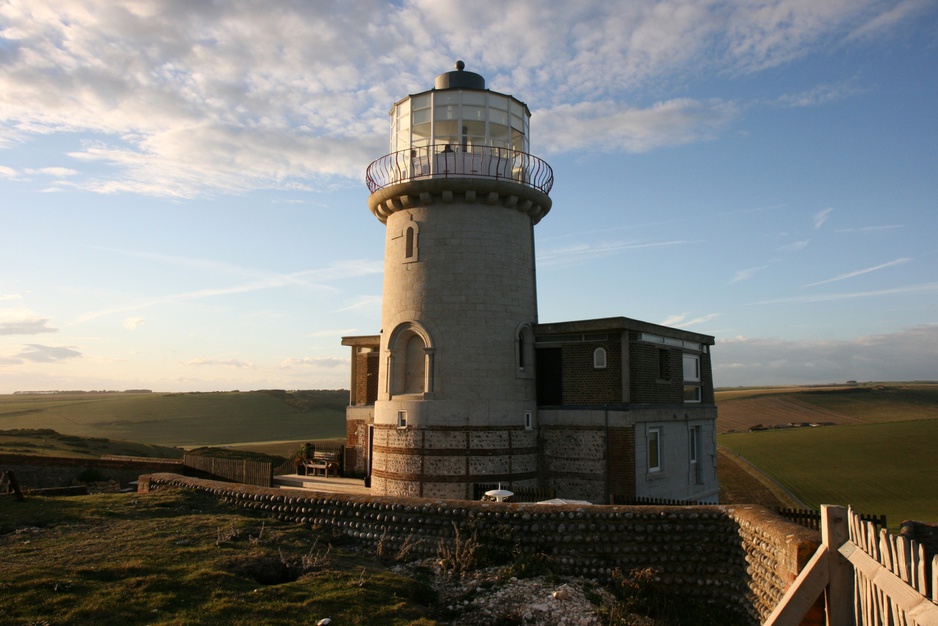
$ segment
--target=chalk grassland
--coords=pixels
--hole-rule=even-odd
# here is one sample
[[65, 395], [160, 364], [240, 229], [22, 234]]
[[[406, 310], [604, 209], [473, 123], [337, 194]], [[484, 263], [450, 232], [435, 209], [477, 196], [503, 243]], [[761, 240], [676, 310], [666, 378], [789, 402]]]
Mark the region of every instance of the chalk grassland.
[[364, 626], [371, 624], [430, 626], [439, 623], [431, 617], [433, 592], [425, 583], [393, 571], [378, 559], [358, 553], [327, 531], [268, 518], [258, 518], [220, 504], [216, 498], [169, 490], [146, 494], [100, 494], [77, 498], [32, 498], [0, 505], [0, 624], [94, 624], [100, 626], [207, 624], [314, 624], [327, 616], [335, 624]]
[[[751, 462], [811, 508], [826, 504], [851, 505], [860, 512], [887, 515], [890, 527], [896, 528], [902, 520], [938, 521], [938, 465], [936, 453], [938, 438], [938, 385], [875, 385], [867, 387], [848, 387], [822, 390], [812, 389], [762, 390], [719, 402], [719, 444]], [[829, 422], [836, 426], [735, 433], [724, 432], [760, 424], [770, 427], [791, 422]], [[732, 461], [732, 455], [721, 455], [721, 461]]]
[[348, 392], [339, 390], [294, 392], [270, 391], [160, 394], [87, 393], [62, 395], [0, 395], [0, 430], [47, 428], [70, 435], [142, 442], [157, 445], [188, 447], [262, 441], [297, 441], [345, 437], [345, 408], [348, 402]]

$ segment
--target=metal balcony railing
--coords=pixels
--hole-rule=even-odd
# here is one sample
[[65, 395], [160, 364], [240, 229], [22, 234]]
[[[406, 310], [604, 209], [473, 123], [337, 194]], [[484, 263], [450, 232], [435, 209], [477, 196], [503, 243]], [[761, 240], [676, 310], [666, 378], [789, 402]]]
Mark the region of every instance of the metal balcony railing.
[[548, 163], [530, 154], [505, 148], [445, 144], [401, 150], [384, 156], [371, 163], [366, 170], [366, 183], [371, 193], [392, 185], [413, 180], [444, 178], [483, 178], [516, 182], [549, 194], [553, 184], [553, 173]]

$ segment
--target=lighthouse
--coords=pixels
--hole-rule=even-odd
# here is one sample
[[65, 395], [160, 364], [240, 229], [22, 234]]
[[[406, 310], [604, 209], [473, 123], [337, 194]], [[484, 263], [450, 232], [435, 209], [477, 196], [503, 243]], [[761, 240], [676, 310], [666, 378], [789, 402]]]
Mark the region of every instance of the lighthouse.
[[473, 483], [498, 483], [534, 486], [538, 483], [537, 399], [533, 326], [538, 322], [533, 227], [550, 211], [553, 174], [548, 164], [530, 153], [530, 112], [526, 104], [512, 96], [487, 89], [483, 76], [466, 70], [460, 60], [454, 70], [437, 76], [433, 89], [405, 97], [390, 108], [390, 152], [370, 164], [366, 174], [369, 209], [386, 228], [382, 316], [377, 348], [367, 348], [378, 369], [369, 447], [369, 480], [374, 494], [470, 499]]
[[402, 98], [390, 110], [390, 151], [367, 167], [368, 207], [386, 230], [381, 331], [376, 335], [342, 337], [342, 344], [351, 347], [351, 381], [342, 467], [347, 476], [363, 476], [376, 496], [466, 499], [511, 492], [518, 498], [557, 498], [567, 501], [601, 503], [650, 498], [717, 503], [716, 407], [710, 353], [715, 337], [622, 316], [550, 322], [538, 321], [533, 227], [550, 212], [551, 166], [530, 152], [530, 110], [516, 97], [487, 89], [484, 78], [458, 62], [455, 70], [437, 76], [433, 89]]

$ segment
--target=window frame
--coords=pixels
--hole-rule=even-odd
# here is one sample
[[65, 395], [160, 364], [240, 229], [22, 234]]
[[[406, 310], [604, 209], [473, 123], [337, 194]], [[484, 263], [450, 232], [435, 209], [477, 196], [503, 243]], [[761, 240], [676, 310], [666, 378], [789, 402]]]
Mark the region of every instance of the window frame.
[[607, 350], [603, 347], [597, 347], [593, 353], [593, 369], [607, 369]]
[[[662, 471], [662, 446], [661, 427], [654, 427], [647, 430], [646, 441], [646, 465], [649, 473], [657, 473]], [[655, 461], [654, 466], [652, 463], [653, 456]], [[654, 448], [654, 454], [651, 453]]]

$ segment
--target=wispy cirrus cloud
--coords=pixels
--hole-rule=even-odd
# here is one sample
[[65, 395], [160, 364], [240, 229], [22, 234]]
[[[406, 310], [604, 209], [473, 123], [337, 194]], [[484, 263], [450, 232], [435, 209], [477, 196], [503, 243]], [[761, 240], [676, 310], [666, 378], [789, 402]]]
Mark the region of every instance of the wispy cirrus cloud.
[[173, 302], [188, 301], [253, 292], [263, 290], [295, 286], [336, 293], [340, 290], [325, 282], [352, 277], [379, 273], [384, 270], [382, 263], [375, 261], [337, 261], [324, 268], [306, 270], [285, 274], [267, 274], [256, 280], [220, 287], [211, 287], [203, 289], [135, 300], [122, 305], [90, 312], [83, 314], [69, 324], [71, 326], [78, 325], [104, 316], [135, 311]]
[[733, 284], [749, 280], [755, 276], [755, 275], [769, 267], [767, 264], [760, 266], [739, 270], [735, 273], [732, 279], [730, 280], [730, 284]]
[[798, 304], [881, 297], [887, 297], [938, 292], [938, 282], [932, 282], [878, 290], [821, 294], [809, 296], [797, 296], [766, 300], [748, 303], [752, 305]]
[[901, 258], [875, 266], [842, 274], [828, 279], [811, 283], [804, 285], [806, 287], [812, 287], [841, 281], [881, 270], [910, 262], [912, 258]]
[[813, 215], [814, 230], [818, 230], [827, 222], [834, 210], [833, 208], [827, 208]]
[[580, 243], [553, 249], [538, 253], [537, 260], [538, 267], [543, 267], [578, 262], [588, 259], [614, 254], [630, 250], [634, 250], [669, 247], [696, 243], [686, 240], [668, 240], [670, 241], [642, 242], [627, 241], [622, 242]]

